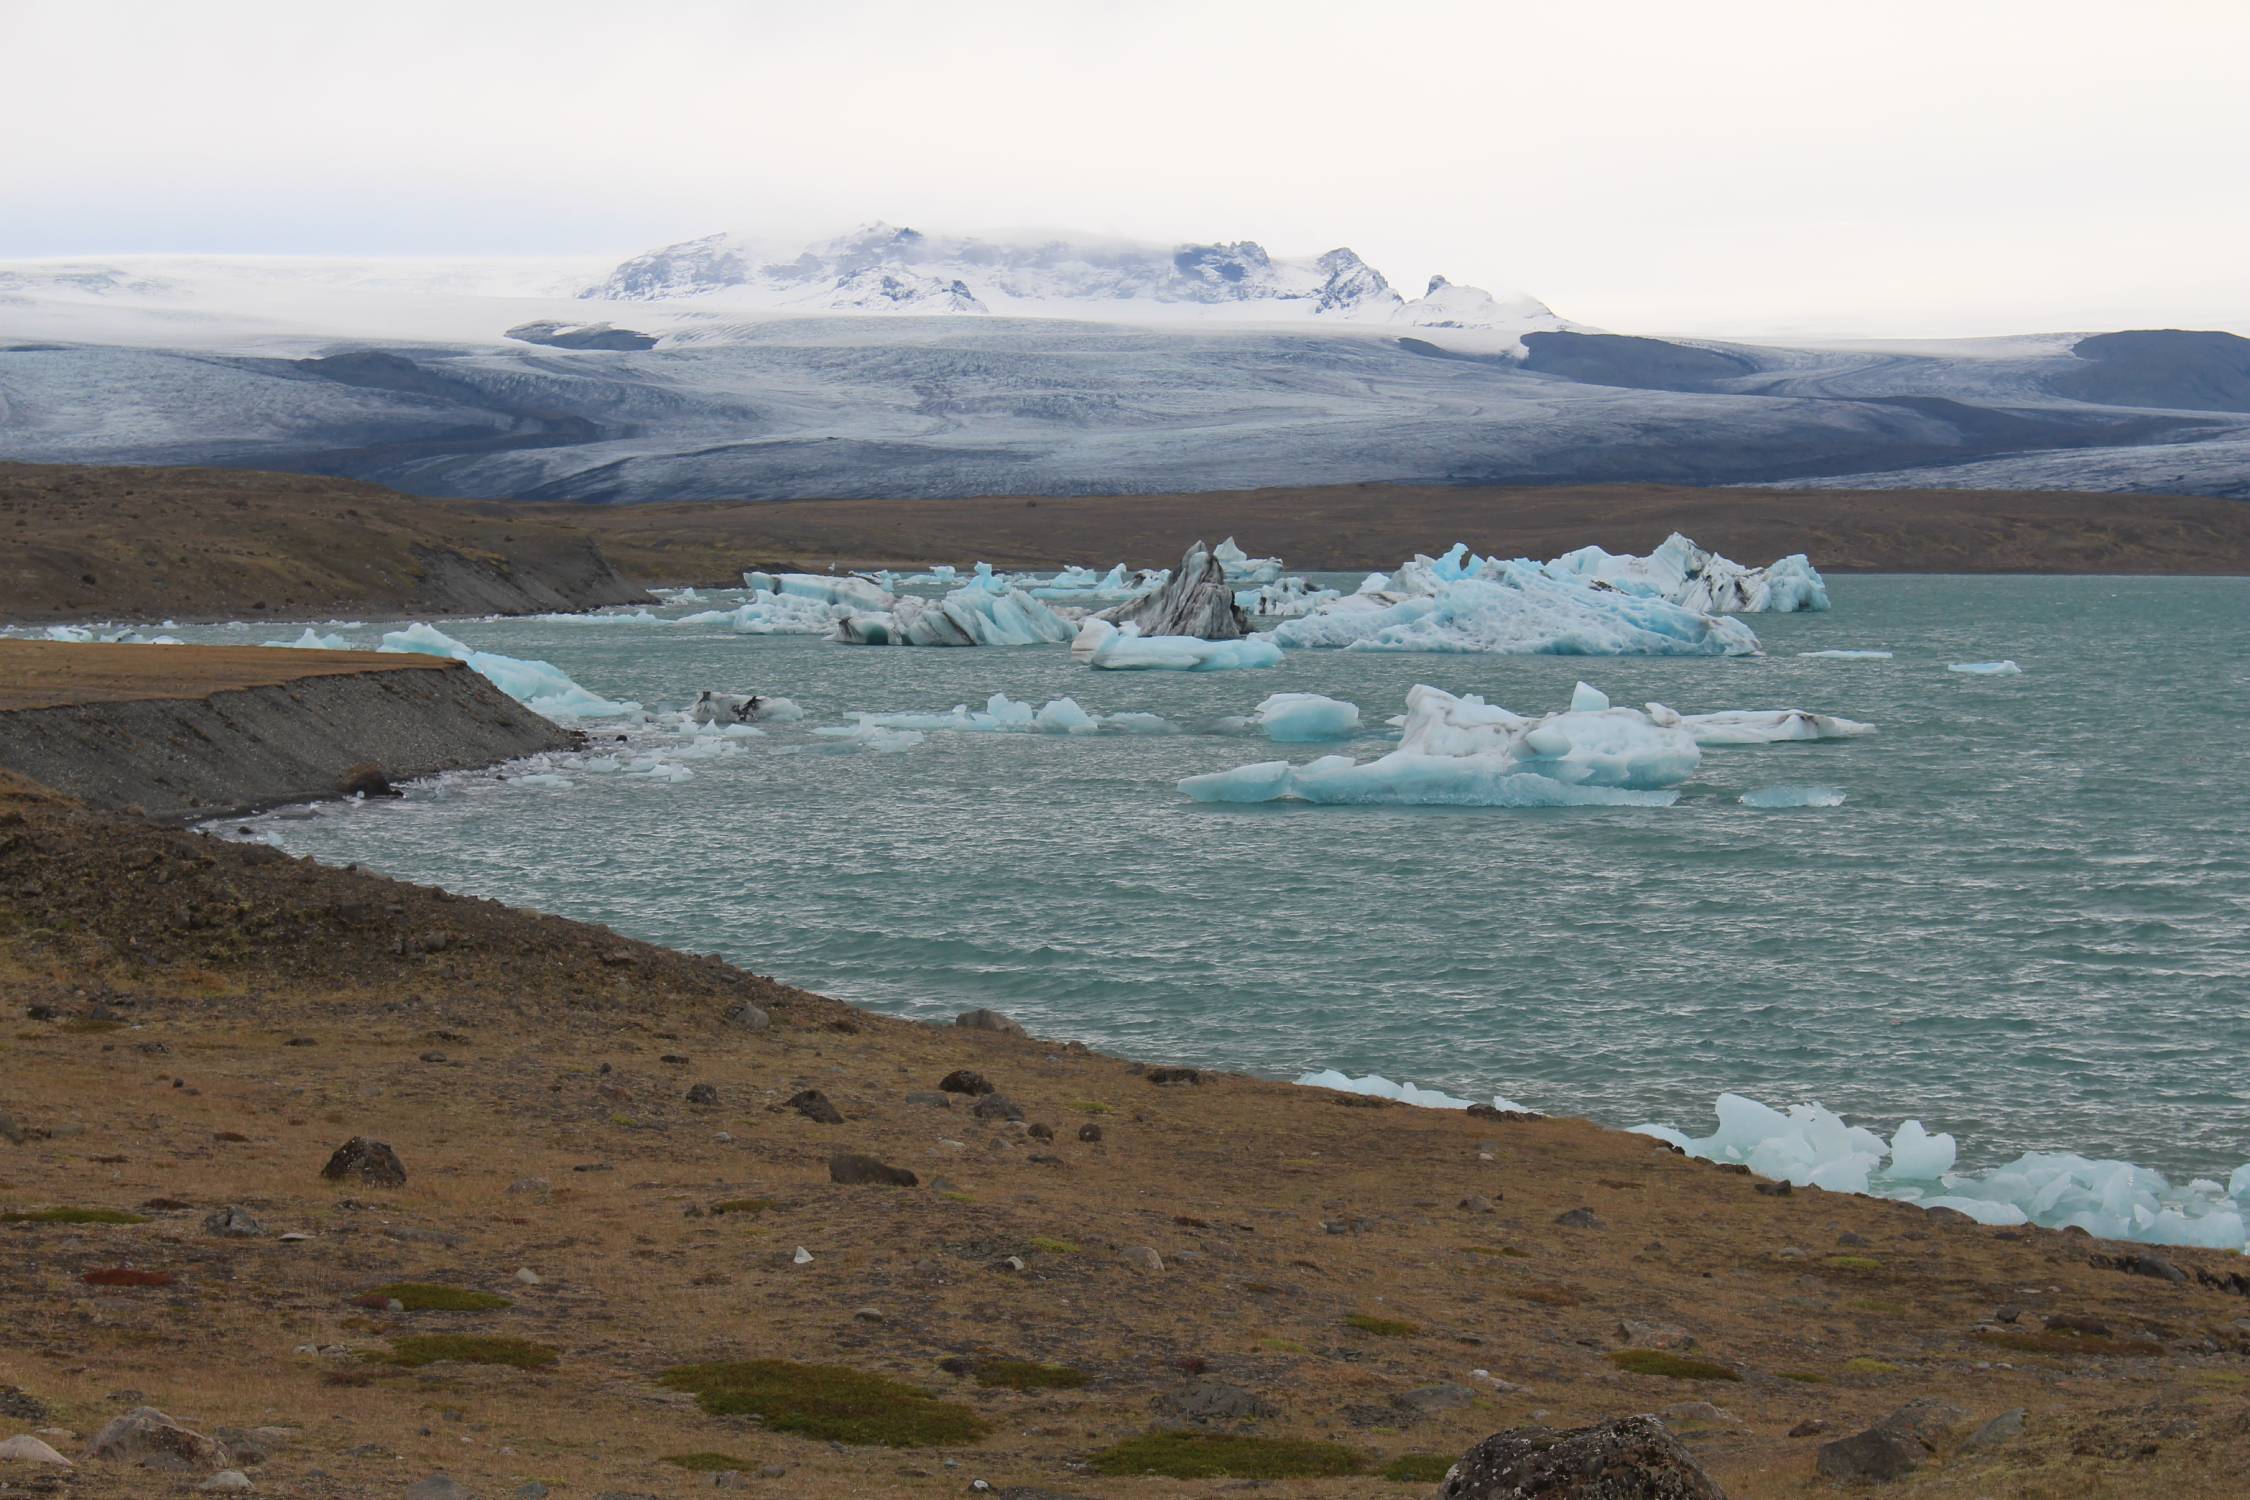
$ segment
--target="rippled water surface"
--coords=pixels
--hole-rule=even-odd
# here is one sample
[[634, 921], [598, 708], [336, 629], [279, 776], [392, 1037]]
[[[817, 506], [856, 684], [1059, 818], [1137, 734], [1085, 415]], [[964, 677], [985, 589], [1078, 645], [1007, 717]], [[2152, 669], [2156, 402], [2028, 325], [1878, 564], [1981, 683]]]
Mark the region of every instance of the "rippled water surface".
[[[2045, 1146], [2219, 1174], [2250, 1157], [2250, 667], [2250, 581], [1891, 577], [1832, 579], [1833, 613], [1755, 619], [1769, 654], [1756, 660], [1636, 660], [1295, 653], [1278, 670], [1208, 674], [1090, 672], [1060, 649], [875, 650], [668, 625], [504, 620], [447, 627], [474, 646], [553, 661], [597, 693], [676, 706], [703, 686], [789, 695], [813, 713], [678, 781], [575, 775], [568, 790], [461, 776], [400, 801], [265, 822], [290, 849], [601, 922], [889, 1011], [931, 1018], [990, 1004], [1049, 1034], [1133, 1055], [1282, 1074], [1333, 1065], [1623, 1123], [1666, 1118], [1700, 1131], [1725, 1088], [1780, 1104], [1807, 1098], [1884, 1127], [1906, 1112], [1961, 1135], [1971, 1160]], [[1581, 675], [1626, 703], [1656, 698], [1682, 711], [1802, 706], [1875, 722], [1878, 736], [1837, 743], [1712, 750], [1674, 808], [1541, 811], [1197, 806], [1174, 790], [1181, 776], [1325, 747], [1279, 747], [1212, 728], [1275, 690], [1316, 691], [1356, 701], [1376, 733], [1343, 748], [1366, 757], [1417, 681], [1534, 712], [1561, 707]], [[1068, 693], [1093, 712], [1154, 711], [1188, 732], [1159, 738], [935, 734], [905, 753], [840, 752], [808, 731], [857, 710], [942, 710], [999, 691], [1035, 703]], [[1738, 804], [1743, 791], [1787, 782], [1843, 790], [1842, 806], [1761, 812]], [[1946, 664], [2006, 657], [2024, 676], [1959, 676]], [[1799, 652], [1887, 648], [1891, 660], [1812, 659]]]

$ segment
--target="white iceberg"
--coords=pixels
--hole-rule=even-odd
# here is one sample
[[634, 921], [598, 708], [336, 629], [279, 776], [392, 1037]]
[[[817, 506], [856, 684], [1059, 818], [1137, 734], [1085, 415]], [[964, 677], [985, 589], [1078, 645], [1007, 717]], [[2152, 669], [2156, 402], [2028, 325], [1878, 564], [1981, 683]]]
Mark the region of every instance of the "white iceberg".
[[1866, 649], [1826, 649], [1797, 653], [1801, 657], [1811, 659], [1854, 660], [1887, 660], [1893, 658], [1894, 653], [1888, 650]]
[[848, 613], [835, 625], [833, 639], [850, 644], [940, 647], [1056, 644], [1071, 641], [1077, 627], [1053, 608], [1020, 589], [983, 576], [935, 601], [908, 596], [898, 598], [879, 611]]
[[1762, 568], [1747, 567], [1704, 548], [1675, 531], [1647, 557], [1612, 554], [1597, 546], [1583, 547], [1545, 564], [1549, 571], [1597, 581], [1628, 592], [1660, 598], [1689, 609], [1712, 613], [1824, 611], [1831, 607], [1824, 580], [1804, 554], [1792, 554]]
[[1929, 1208], [1949, 1208], [1991, 1225], [2033, 1223], [2052, 1228], [2077, 1227], [2103, 1239], [2246, 1250], [2245, 1198], [2250, 1196], [2250, 1165], [2235, 1171], [2226, 1191], [2206, 1178], [2177, 1189], [2159, 1172], [2127, 1162], [2091, 1159], [2069, 1153], [2026, 1153], [2014, 1161], [1982, 1171], [1956, 1171], [1957, 1143], [1951, 1135], [1927, 1131], [1918, 1120], [1904, 1120], [1888, 1141], [1871, 1131], [1851, 1126], [1818, 1104], [1804, 1103], [1782, 1112], [1730, 1092], [1717, 1100], [1718, 1129], [1710, 1136], [1695, 1139], [1668, 1125], [1635, 1126], [1635, 1132], [1663, 1139], [1700, 1158], [1749, 1165], [1753, 1171], [1791, 1183], [1895, 1198]]
[[321, 634], [308, 625], [295, 640], [272, 640], [261, 643], [266, 647], [277, 648], [338, 651], [355, 649], [350, 641], [340, 634], [333, 633]]
[[779, 594], [762, 589], [754, 591], [751, 599], [732, 609], [711, 609], [679, 617], [675, 623], [682, 625], [725, 625], [739, 635], [825, 635], [834, 630], [839, 619], [848, 612], [846, 606], [801, 596]]
[[1284, 654], [1268, 636], [1216, 641], [1184, 636], [1142, 636], [1135, 625], [1118, 627], [1096, 617], [1084, 621], [1072, 642], [1073, 656], [1098, 669], [1207, 671], [1270, 668], [1281, 663]]
[[1069, 696], [1051, 700], [1037, 709], [999, 693], [991, 695], [982, 711], [972, 711], [965, 704], [956, 706], [948, 713], [855, 713], [855, 726], [922, 732], [983, 733], [1019, 733], [1085, 735], [1101, 733], [1162, 734], [1173, 732], [1170, 723], [1155, 714], [1129, 712], [1107, 715], [1090, 714]]
[[1954, 673], [1991, 676], [2021, 675], [2021, 668], [2012, 660], [1991, 661], [1949, 664], [1947, 670]]
[[1701, 746], [1736, 746], [1858, 737], [1875, 733], [1875, 725], [1800, 709], [1760, 710], [1729, 710], [1696, 715], [1673, 715], [1659, 704], [1649, 704], [1649, 712], [1661, 722], [1667, 722], [1666, 715], [1688, 729]]
[[1225, 579], [1240, 586], [1251, 586], [1272, 583], [1280, 578], [1284, 565], [1279, 558], [1250, 558], [1230, 535], [1211, 554], [1221, 566]]
[[[1295, 1081], [1300, 1086], [1319, 1087], [1352, 1094], [1389, 1099], [1419, 1107], [1462, 1110], [1473, 1107], [1473, 1101], [1435, 1090], [1421, 1088], [1410, 1082], [1394, 1082], [1376, 1073], [1354, 1078], [1336, 1068], [1305, 1073]], [[1493, 1108], [1512, 1113], [1534, 1114], [1540, 1113], [1495, 1093], [1490, 1100]]]
[[1399, 749], [1365, 763], [1334, 755], [1300, 765], [1274, 761], [1183, 779], [1178, 787], [1194, 801], [1255, 802], [1290, 799], [1319, 803], [1539, 807], [1585, 805], [1666, 806], [1700, 763], [1701, 751], [1693, 736], [1677, 723], [1659, 724], [1647, 712], [1611, 707], [1605, 695], [1581, 682], [1567, 711], [1530, 720], [1471, 695], [1459, 697], [1423, 684], [1411, 689]]
[[1237, 590], [1234, 596], [1235, 605], [1247, 615], [1278, 619], [1298, 617], [1343, 596], [1339, 590], [1313, 587], [1305, 578], [1292, 576], [1270, 584]]
[[853, 575], [844, 576], [792, 573], [775, 574], [754, 571], [743, 573], [745, 585], [752, 590], [832, 605], [842, 605], [854, 610], [881, 611], [891, 607], [893, 596], [869, 580]]
[[552, 664], [476, 650], [421, 622], [383, 634], [378, 650], [391, 653], [418, 653], [459, 659], [531, 710], [549, 718], [605, 718], [639, 714], [640, 703], [607, 700], [587, 691]]
[[1276, 626], [1271, 637], [1282, 647], [1337, 648], [1370, 651], [1459, 652], [1513, 654], [1715, 656], [1756, 654], [1760, 648], [1755, 634], [1737, 619], [1693, 609], [1568, 574], [1558, 575], [1533, 562], [1477, 559], [1459, 545], [1439, 558], [1418, 557], [1373, 588], [1337, 598]]
[[1754, 809], [1771, 810], [1833, 807], [1842, 805], [1846, 799], [1845, 794], [1837, 789], [1818, 786], [1781, 785], [1750, 790], [1738, 798], [1740, 805]]
[[1352, 703], [1312, 693], [1281, 693], [1268, 696], [1256, 708], [1247, 721], [1277, 743], [1300, 743], [1349, 737], [1360, 729], [1360, 709]]

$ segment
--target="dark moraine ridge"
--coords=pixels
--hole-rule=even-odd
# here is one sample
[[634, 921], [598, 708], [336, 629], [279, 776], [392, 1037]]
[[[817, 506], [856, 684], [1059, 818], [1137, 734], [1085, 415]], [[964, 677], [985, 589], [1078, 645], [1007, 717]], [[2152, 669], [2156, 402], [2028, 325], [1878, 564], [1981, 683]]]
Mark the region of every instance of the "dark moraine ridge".
[[520, 706], [462, 663], [429, 656], [246, 648], [0, 641], [0, 771], [13, 772], [99, 808], [137, 807], [156, 818], [184, 821], [340, 794], [349, 772], [369, 764], [393, 779], [485, 765], [538, 752], [575, 748], [580, 738]]

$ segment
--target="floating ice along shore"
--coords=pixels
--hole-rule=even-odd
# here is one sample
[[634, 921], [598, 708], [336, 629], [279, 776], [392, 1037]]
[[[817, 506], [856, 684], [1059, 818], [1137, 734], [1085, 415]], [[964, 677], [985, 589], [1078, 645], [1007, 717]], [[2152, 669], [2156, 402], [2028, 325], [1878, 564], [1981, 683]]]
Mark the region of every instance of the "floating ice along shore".
[[1700, 763], [1706, 732], [1718, 744], [1759, 744], [1785, 740], [1870, 733], [1873, 726], [1792, 710], [1685, 716], [1654, 702], [1642, 710], [1614, 707], [1599, 690], [1580, 682], [1568, 710], [1531, 720], [1473, 695], [1457, 696], [1424, 684], [1410, 690], [1398, 749], [1365, 763], [1333, 755], [1299, 765], [1277, 760], [1186, 778], [1177, 784], [1192, 800], [1211, 802], [1307, 801], [1312, 803], [1540, 807], [1583, 805], [1667, 806]]
[[2068, 1153], [2028, 1153], [2009, 1163], [1979, 1172], [1955, 1172], [1957, 1149], [1953, 1136], [1928, 1132], [1918, 1120], [1905, 1120], [1889, 1140], [1848, 1123], [1817, 1104], [1798, 1104], [1783, 1112], [1731, 1092], [1717, 1099], [1718, 1129], [1710, 1136], [1692, 1139], [1669, 1125], [1642, 1125], [1634, 1128], [1704, 1159], [1746, 1164], [1755, 1172], [1794, 1184], [1901, 1199], [1929, 1208], [1949, 1208], [1991, 1225], [2034, 1223], [2051, 1228], [2079, 1228], [2105, 1239], [2250, 1251], [2244, 1222], [2250, 1213], [2250, 1163], [2235, 1169], [2226, 1185], [2204, 1178], [2178, 1188], [2155, 1170], [2120, 1161], [2095, 1160]]
[[549, 718], [606, 718], [640, 714], [640, 703], [606, 700], [584, 689], [553, 664], [476, 650], [422, 622], [383, 634], [378, 651], [396, 653], [416, 653], [449, 657], [462, 661], [520, 703]]
[[[1354, 1078], [1335, 1068], [1303, 1074], [1295, 1082], [1300, 1086], [1320, 1087], [1342, 1092], [1389, 1099], [1421, 1107], [1464, 1110], [1475, 1107], [1473, 1101], [1453, 1096], [1438, 1090], [1420, 1088], [1410, 1082], [1395, 1082], [1375, 1074]], [[1502, 1112], [1531, 1115], [1541, 1113], [1496, 1093], [1491, 1100], [1491, 1107]]]
[[851, 726], [821, 729], [815, 733], [831, 736], [856, 736], [867, 730], [973, 733], [1029, 733], [1079, 735], [1100, 733], [1171, 734], [1174, 727], [1159, 715], [1141, 712], [1123, 712], [1105, 715], [1090, 714], [1070, 697], [1057, 698], [1036, 709], [998, 692], [989, 698], [983, 711], [972, 711], [965, 704], [956, 706], [948, 713], [857, 713]]

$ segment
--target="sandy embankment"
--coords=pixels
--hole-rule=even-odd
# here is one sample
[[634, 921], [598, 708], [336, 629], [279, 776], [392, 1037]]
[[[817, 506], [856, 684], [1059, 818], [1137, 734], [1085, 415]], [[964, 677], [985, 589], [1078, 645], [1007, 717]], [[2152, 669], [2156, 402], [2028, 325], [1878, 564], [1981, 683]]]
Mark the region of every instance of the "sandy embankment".
[[0, 767], [99, 807], [138, 807], [152, 817], [181, 820], [338, 794], [348, 771], [370, 763], [395, 780], [577, 746], [580, 737], [523, 708], [461, 662], [428, 656], [282, 649], [0, 641]]

